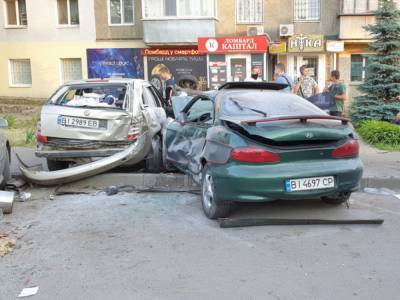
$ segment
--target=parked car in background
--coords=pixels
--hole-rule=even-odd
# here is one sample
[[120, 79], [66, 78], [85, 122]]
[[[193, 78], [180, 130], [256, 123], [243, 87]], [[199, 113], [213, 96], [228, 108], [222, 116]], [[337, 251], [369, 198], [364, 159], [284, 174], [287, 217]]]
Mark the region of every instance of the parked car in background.
[[348, 200], [351, 193], [359, 189], [363, 166], [358, 154], [359, 146], [352, 127], [346, 119], [331, 116], [301, 97], [279, 91], [287, 86], [277, 84], [249, 82], [247, 83], [228, 83], [216, 91], [193, 97], [179, 97], [172, 100], [176, 119], [167, 125], [164, 135], [164, 159], [167, 167], [174, 167], [192, 176], [201, 186], [202, 207], [206, 216], [212, 219], [228, 216], [232, 202], [260, 202], [278, 200], [320, 199], [333, 204], [339, 204]]
[[[10, 169], [11, 155], [11, 147], [9, 142], [5, 135], [0, 132], [0, 188], [1, 190], [5, 188], [7, 182], [11, 177]], [[8, 128], [8, 124], [7, 120], [3, 119], [0, 118], [0, 129]]]
[[138, 143], [135, 156], [126, 161], [124, 165], [133, 165], [145, 160], [150, 170], [158, 170], [161, 166], [161, 128], [166, 119], [163, 99], [152, 85], [148, 82], [143, 80], [123, 79], [109, 79], [107, 80], [90, 80], [67, 83], [59, 88], [42, 108], [40, 121], [37, 132], [37, 148], [36, 155], [47, 159], [47, 164], [50, 171], [60, 170], [94, 161], [100, 158], [109, 157], [126, 149], [142, 138], [143, 143]]

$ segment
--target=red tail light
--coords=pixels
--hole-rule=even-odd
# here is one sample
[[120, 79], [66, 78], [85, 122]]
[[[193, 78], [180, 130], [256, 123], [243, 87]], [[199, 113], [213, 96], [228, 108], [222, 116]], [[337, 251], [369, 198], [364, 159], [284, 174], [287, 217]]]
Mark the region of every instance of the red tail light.
[[244, 147], [246, 148], [241, 148], [233, 149], [231, 152], [231, 158], [234, 160], [242, 162], [257, 163], [276, 163], [280, 162], [280, 157], [278, 154], [268, 151], [262, 149], [249, 147]]
[[333, 151], [332, 156], [334, 158], [346, 158], [357, 157], [359, 154], [359, 144], [357, 140], [353, 139]]
[[48, 143], [48, 137], [41, 134], [41, 125], [42, 124], [38, 123], [36, 134], [36, 138], [37, 142], [42, 143]]
[[131, 124], [130, 128], [129, 129], [128, 136], [128, 140], [133, 140], [137, 139], [140, 135], [140, 125], [138, 124]]

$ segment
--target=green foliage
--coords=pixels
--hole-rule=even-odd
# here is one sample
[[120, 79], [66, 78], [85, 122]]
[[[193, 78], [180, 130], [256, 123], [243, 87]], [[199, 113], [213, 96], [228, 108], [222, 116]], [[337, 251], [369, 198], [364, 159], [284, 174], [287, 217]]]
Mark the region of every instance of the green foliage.
[[376, 24], [366, 26], [365, 29], [371, 33], [375, 41], [369, 45], [369, 49], [375, 53], [366, 56], [368, 60], [367, 73], [367, 77], [365, 81], [359, 88], [363, 95], [356, 98], [351, 110], [352, 120], [356, 123], [366, 119], [384, 120], [391, 121], [400, 110], [400, 12], [393, 0], [382, 0], [380, 8], [375, 13], [377, 20]]
[[16, 125], [17, 121], [15, 116], [11, 115], [8, 115], [4, 118], [7, 120], [8, 124], [8, 128], [16, 128]]
[[27, 145], [35, 143], [35, 131], [31, 128], [26, 131], [25, 140], [25, 144], [27, 144]]
[[357, 130], [360, 135], [366, 142], [384, 149], [385, 146], [387, 146], [387, 148], [400, 149], [400, 126], [395, 124], [383, 121], [369, 120], [359, 122]]

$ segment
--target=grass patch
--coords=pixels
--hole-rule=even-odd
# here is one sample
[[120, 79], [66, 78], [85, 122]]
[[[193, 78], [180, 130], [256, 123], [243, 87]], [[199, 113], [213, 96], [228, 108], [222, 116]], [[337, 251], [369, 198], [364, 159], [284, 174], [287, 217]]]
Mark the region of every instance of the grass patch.
[[368, 121], [363, 121], [358, 124], [356, 129], [365, 142], [379, 149], [389, 151], [400, 151], [400, 126], [398, 125], [383, 121], [371, 120], [366, 120]]

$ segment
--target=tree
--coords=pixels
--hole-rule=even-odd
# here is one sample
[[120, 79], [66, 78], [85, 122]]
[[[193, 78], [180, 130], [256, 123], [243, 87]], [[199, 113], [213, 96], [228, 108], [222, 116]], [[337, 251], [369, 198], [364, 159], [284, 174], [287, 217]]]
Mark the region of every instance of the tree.
[[368, 63], [366, 70], [367, 75], [364, 83], [358, 88], [363, 94], [356, 98], [353, 104], [351, 113], [353, 121], [356, 123], [362, 120], [369, 119], [383, 120], [392, 121], [397, 113], [400, 112], [400, 11], [396, 6], [393, 0], [381, 0], [379, 8], [375, 13], [376, 19], [376, 24], [368, 25], [364, 28], [372, 35], [374, 42], [370, 43], [369, 48], [373, 54], [366, 55]]

